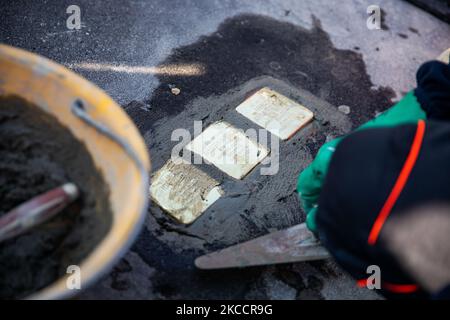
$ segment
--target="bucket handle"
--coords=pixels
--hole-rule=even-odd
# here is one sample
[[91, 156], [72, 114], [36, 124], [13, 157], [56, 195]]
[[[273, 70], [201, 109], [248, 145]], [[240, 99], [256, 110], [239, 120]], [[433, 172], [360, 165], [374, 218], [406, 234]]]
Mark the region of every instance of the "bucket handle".
[[[115, 133], [102, 123], [98, 122], [91, 117], [86, 110], [83, 101], [77, 98], [72, 104], [71, 109], [72, 113], [88, 125], [94, 128], [96, 131], [112, 140], [116, 143], [123, 149], [136, 165], [143, 178], [148, 174], [144, 165], [135, 151], [128, 142], [121, 137], [115, 134]], [[142, 183], [146, 183], [143, 180]]]

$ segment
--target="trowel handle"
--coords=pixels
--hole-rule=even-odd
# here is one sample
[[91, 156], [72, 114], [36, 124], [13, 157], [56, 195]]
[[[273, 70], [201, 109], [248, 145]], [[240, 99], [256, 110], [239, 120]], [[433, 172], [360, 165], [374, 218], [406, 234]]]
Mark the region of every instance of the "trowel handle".
[[24, 233], [33, 227], [42, 223], [54, 216], [79, 196], [78, 188], [73, 183], [68, 183], [37, 196], [15, 208], [0, 218], [0, 242], [1, 242]]

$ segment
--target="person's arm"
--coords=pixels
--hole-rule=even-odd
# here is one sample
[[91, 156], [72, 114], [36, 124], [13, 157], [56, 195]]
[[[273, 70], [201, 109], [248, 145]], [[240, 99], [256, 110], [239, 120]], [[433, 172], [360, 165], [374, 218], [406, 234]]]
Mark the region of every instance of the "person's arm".
[[[333, 155], [335, 149], [339, 143], [345, 136], [343, 136], [326, 143], [320, 148], [317, 155], [311, 164], [305, 170], [301, 172], [298, 178], [297, 189], [300, 198], [301, 204], [307, 216], [306, 221], [308, 228], [313, 232], [317, 232], [315, 220], [315, 215], [322, 185], [327, 173], [329, 164]], [[410, 91], [401, 101], [375, 118], [360, 126], [357, 130], [378, 127], [389, 126], [393, 126], [410, 123], [415, 123], [420, 119], [425, 119], [426, 115], [415, 96], [413, 91]]]

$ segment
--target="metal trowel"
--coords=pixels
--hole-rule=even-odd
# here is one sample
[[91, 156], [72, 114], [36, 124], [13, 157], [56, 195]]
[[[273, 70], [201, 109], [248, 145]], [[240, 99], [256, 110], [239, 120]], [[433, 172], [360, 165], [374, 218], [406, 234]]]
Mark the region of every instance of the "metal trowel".
[[327, 259], [330, 255], [327, 250], [323, 247], [313, 233], [308, 230], [305, 223], [303, 223], [289, 228], [268, 234], [243, 243], [232, 246], [197, 258], [195, 262], [196, 267], [200, 269], [215, 269], [236, 268], [297, 262]]

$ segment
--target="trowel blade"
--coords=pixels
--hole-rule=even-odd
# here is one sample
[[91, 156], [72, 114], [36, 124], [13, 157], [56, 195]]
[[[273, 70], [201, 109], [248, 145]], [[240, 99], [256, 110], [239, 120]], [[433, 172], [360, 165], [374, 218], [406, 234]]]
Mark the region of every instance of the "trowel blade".
[[331, 256], [328, 252], [320, 243], [313, 233], [308, 230], [305, 223], [282, 230], [264, 236], [214, 252], [200, 257], [195, 260], [196, 267], [200, 269], [219, 269], [266, 265], [307, 261], [326, 259]]

